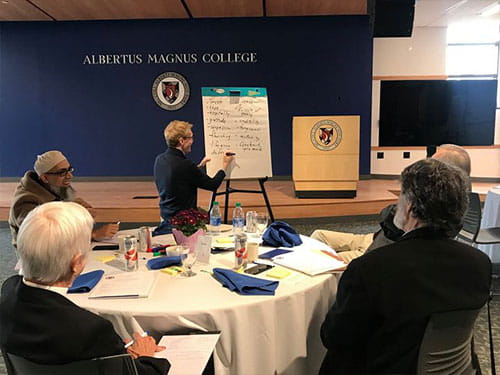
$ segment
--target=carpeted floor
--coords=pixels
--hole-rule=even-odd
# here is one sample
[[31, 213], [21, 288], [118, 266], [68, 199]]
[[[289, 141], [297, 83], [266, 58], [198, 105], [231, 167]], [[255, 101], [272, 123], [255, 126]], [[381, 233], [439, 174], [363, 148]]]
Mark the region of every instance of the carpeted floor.
[[[371, 233], [377, 230], [378, 226], [376, 217], [372, 216], [357, 217], [330, 218], [300, 219], [287, 220], [299, 233], [307, 235], [311, 234], [313, 230], [317, 228], [355, 233]], [[484, 308], [477, 320], [474, 335], [476, 352], [479, 358], [483, 374], [491, 374], [489, 347], [489, 340], [486, 307]], [[0, 285], [7, 278], [15, 273], [14, 268], [17, 259], [13, 248], [10, 242], [10, 232], [5, 222], [0, 222]], [[500, 315], [500, 296], [493, 299], [491, 303], [492, 325], [496, 358], [500, 358], [500, 321], [498, 318]], [[146, 223], [129, 223], [121, 225], [121, 229], [135, 228], [143, 225]], [[0, 375], [6, 375], [6, 370], [2, 360], [0, 357]], [[494, 285], [496, 290], [500, 290], [500, 279], [494, 279]]]

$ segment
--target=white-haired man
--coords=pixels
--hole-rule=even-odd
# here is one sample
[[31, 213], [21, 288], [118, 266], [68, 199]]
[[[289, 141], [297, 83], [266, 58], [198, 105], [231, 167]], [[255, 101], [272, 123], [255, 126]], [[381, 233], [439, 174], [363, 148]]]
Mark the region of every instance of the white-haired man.
[[23, 221], [18, 234], [18, 252], [20, 256], [24, 277], [16, 275], [6, 280], [2, 287], [0, 301], [0, 347], [2, 351], [42, 364], [60, 364], [129, 352], [134, 358], [140, 374], [166, 374], [170, 364], [165, 360], [152, 358], [154, 352], [163, 349], [157, 346], [153, 338], [134, 334], [134, 343], [125, 350], [123, 342], [114, 330], [112, 324], [107, 320], [79, 307], [65, 297], [68, 288], [84, 268], [90, 248], [90, 244], [93, 220], [88, 211], [80, 205], [72, 202], [51, 202], [39, 206], [31, 211]]
[[[74, 170], [67, 159], [60, 151], [52, 150], [37, 156], [34, 166], [34, 171], [30, 170], [25, 173], [15, 191], [9, 214], [9, 225], [11, 230], [13, 246], [16, 246], [17, 236], [19, 228], [27, 214], [36, 207], [47, 202], [58, 201], [73, 201], [87, 208], [92, 215], [95, 216], [95, 211], [92, 206], [80, 198], [77, 198], [74, 190], [71, 185]], [[92, 234], [92, 238], [97, 241], [105, 238], [112, 237], [118, 230], [118, 224], [112, 222], [94, 230]]]

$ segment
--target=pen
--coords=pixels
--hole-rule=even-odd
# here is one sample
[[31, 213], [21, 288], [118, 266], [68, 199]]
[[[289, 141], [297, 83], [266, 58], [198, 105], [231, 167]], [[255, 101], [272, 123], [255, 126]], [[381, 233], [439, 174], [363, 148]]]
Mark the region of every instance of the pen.
[[341, 261], [343, 260], [339, 257], [330, 252], [325, 250], [321, 250], [321, 252], [337, 260]]
[[228, 156], [232, 156], [237, 155], [233, 152], [226, 152], [225, 155]]
[[[133, 345], [135, 341], [133, 340], [129, 341], [126, 345], [125, 343], [124, 347], [126, 349]], [[148, 332], [146, 331], [145, 331], [139, 336], [144, 337], [148, 336]]]

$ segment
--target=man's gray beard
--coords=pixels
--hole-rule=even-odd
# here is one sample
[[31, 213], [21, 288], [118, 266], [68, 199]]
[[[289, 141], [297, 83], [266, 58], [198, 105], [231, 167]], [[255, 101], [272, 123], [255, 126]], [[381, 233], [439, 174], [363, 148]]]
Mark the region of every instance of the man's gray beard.
[[50, 186], [49, 184], [49, 190], [51, 191], [58, 196], [64, 201], [74, 201], [76, 197], [76, 192], [71, 186], [67, 187]]
[[402, 197], [401, 196], [396, 207], [396, 211], [393, 218], [393, 224], [399, 229], [404, 231], [405, 222], [405, 218], [403, 213], [404, 207], [403, 201], [402, 203], [401, 201]]

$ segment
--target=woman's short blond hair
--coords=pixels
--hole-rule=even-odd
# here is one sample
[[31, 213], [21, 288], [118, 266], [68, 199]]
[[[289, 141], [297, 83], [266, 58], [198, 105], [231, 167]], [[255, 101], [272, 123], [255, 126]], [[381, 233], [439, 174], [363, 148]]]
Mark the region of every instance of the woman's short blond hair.
[[178, 146], [179, 138], [183, 137], [187, 137], [193, 125], [185, 121], [173, 120], [168, 124], [164, 130], [164, 135], [167, 145], [174, 148]]

